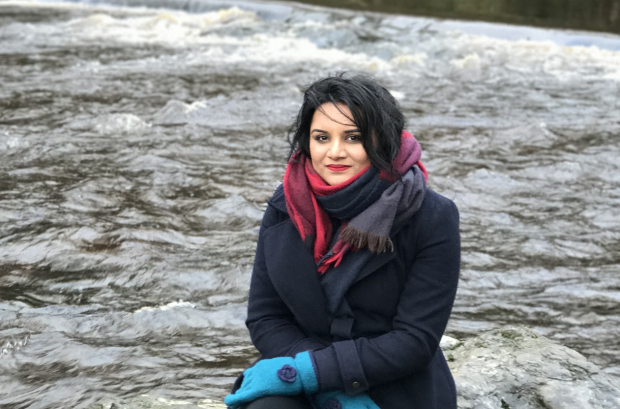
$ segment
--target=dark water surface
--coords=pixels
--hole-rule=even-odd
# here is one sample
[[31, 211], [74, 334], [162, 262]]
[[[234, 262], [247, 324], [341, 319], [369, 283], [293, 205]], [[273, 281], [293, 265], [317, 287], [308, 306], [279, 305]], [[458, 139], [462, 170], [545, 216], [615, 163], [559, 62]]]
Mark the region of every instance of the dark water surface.
[[171, 399], [223, 398], [235, 375], [256, 356], [243, 323], [257, 229], [266, 201], [283, 176], [286, 151], [284, 135], [297, 110], [303, 88], [317, 77], [343, 70], [373, 74], [399, 97], [411, 130], [420, 138], [432, 188], [456, 201], [461, 212], [463, 247], [462, 279], [448, 333], [463, 338], [503, 324], [522, 324], [580, 351], [613, 375], [620, 376], [620, 153], [620, 53], [620, 37], [477, 24], [269, 3], [161, 2], [151, 3], [168, 9], [15, 1], [0, 1], [0, 408], [84, 407], [104, 396], [122, 397], [146, 393]]
[[367, 10], [437, 17], [489, 21], [545, 27], [600, 31], [620, 33], [620, 0], [305, 0], [302, 2], [326, 6], [339, 7], [360, 10]]

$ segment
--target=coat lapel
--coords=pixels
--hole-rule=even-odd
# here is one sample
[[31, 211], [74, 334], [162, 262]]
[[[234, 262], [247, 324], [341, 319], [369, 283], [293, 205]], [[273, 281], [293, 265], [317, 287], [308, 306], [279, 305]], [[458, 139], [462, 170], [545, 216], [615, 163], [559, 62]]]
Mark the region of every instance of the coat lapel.
[[265, 258], [269, 275], [273, 284], [280, 296], [303, 327], [323, 338], [329, 338], [329, 322], [326, 303], [312, 255], [307, 251], [296, 229], [291, 221], [287, 220], [265, 231], [264, 235], [265, 253]]
[[354, 284], [360, 281], [379, 269], [390, 261], [395, 258], [396, 254], [394, 250], [391, 252], [386, 252], [373, 256], [361, 270], [357, 276], [353, 283]]

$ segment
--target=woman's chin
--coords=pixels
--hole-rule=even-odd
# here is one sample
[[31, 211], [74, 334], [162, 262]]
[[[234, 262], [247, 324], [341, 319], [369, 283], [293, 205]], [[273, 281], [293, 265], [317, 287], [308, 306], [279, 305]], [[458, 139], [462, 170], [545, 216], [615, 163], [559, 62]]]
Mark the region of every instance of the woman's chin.
[[352, 177], [354, 175], [350, 175], [349, 172], [340, 172], [338, 173], [334, 172], [330, 172], [331, 174], [326, 175], [322, 176], [326, 183], [330, 185], [331, 186], [337, 185], [346, 181]]

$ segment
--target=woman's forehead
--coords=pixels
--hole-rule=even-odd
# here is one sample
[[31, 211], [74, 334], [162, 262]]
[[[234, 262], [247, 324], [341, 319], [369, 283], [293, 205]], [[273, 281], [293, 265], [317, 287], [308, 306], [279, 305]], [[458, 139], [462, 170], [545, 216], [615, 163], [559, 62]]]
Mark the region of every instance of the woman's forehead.
[[334, 122], [341, 125], [356, 127], [353, 116], [348, 106], [343, 103], [336, 103], [328, 102], [319, 106], [314, 113], [312, 123], [319, 122], [323, 123]]

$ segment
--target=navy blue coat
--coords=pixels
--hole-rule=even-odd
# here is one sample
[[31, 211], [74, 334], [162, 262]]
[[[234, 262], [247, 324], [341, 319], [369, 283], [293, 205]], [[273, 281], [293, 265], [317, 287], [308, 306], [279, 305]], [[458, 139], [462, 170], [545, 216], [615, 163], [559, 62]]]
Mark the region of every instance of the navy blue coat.
[[342, 390], [351, 395], [365, 391], [381, 409], [456, 409], [456, 392], [454, 382], [442, 352], [438, 346], [448, 321], [457, 288], [460, 263], [459, 213], [453, 202], [427, 188], [422, 206], [392, 238], [395, 251], [375, 255], [360, 272], [344, 296], [352, 312], [352, 326], [346, 335], [333, 335], [332, 321], [311, 252], [304, 244], [287, 213], [281, 185], [269, 201], [261, 224], [249, 296], [247, 324], [252, 341], [263, 358], [291, 356], [303, 351], [313, 351], [320, 391]]

